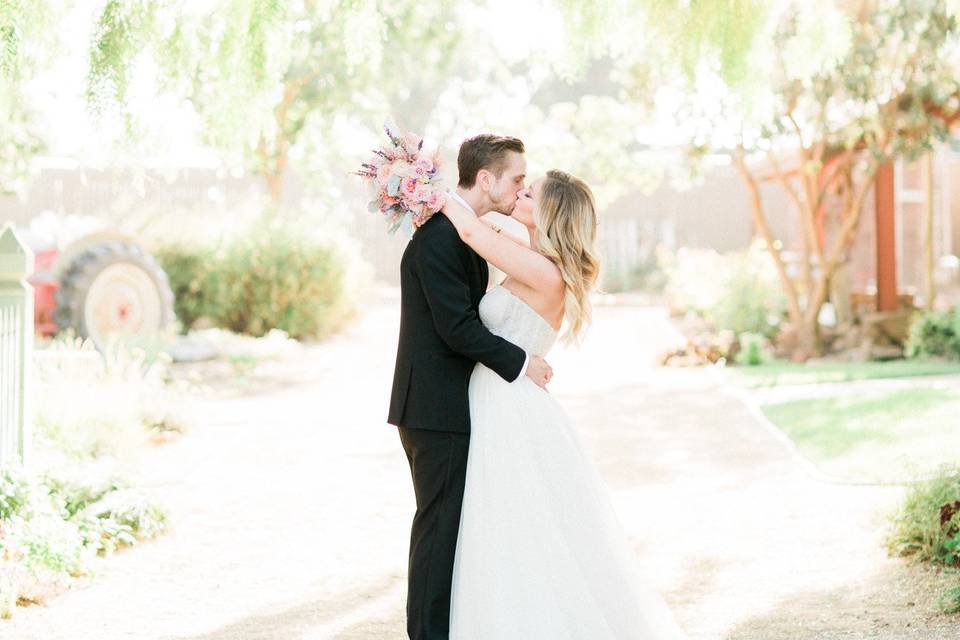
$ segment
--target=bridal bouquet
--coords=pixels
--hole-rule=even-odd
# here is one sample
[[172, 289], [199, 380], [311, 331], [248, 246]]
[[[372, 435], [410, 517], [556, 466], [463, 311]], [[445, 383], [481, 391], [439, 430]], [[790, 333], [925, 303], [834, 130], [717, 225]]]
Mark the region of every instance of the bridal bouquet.
[[374, 196], [369, 206], [370, 211], [383, 213], [388, 223], [388, 232], [392, 233], [403, 227], [409, 236], [444, 206], [446, 198], [446, 191], [439, 173], [440, 165], [439, 152], [429, 155], [423, 152], [423, 140], [416, 134], [399, 132], [396, 127], [388, 123], [384, 127], [390, 143], [374, 151], [373, 157], [362, 165], [357, 174], [370, 184]]

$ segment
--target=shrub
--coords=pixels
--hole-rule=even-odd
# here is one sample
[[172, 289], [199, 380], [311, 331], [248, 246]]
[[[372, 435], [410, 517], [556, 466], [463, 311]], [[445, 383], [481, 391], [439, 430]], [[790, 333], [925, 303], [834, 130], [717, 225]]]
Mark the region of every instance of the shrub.
[[217, 281], [211, 278], [217, 271], [208, 267], [213, 263], [215, 251], [210, 249], [185, 243], [183, 244], [170, 244], [154, 250], [154, 255], [165, 271], [174, 296], [176, 317], [183, 329], [189, 328], [197, 319], [209, 315], [213, 300], [216, 296]]
[[769, 256], [760, 245], [755, 243], [748, 251], [723, 254], [708, 250], [683, 249], [678, 252], [676, 262], [671, 269], [666, 291], [674, 307], [684, 311], [693, 311], [710, 321], [716, 330], [730, 330], [737, 334], [750, 333], [771, 337], [777, 333], [786, 309], [786, 303]]
[[739, 350], [734, 358], [737, 364], [748, 366], [758, 366], [772, 359], [767, 338], [762, 334], [746, 332], [739, 335]]
[[893, 518], [894, 529], [887, 541], [891, 552], [901, 555], [914, 556], [921, 560], [947, 564], [952, 550], [947, 546], [960, 529], [960, 509], [950, 505], [960, 504], [960, 467], [948, 467], [940, 470], [934, 478], [914, 485], [908, 493], [900, 510]]
[[[888, 550], [895, 554], [914, 557], [919, 560], [952, 567], [960, 565], [960, 467], [943, 467], [932, 479], [914, 485], [907, 494], [899, 512], [893, 516], [893, 528], [887, 539]], [[938, 606], [946, 613], [960, 613], [960, 585], [946, 589], [939, 599]]]
[[26, 475], [18, 472], [12, 468], [8, 468], [0, 472], [0, 521], [7, 520], [26, 511], [29, 507], [29, 502], [34, 492]]
[[330, 244], [290, 229], [272, 228], [236, 238], [216, 250], [207, 247], [179, 245], [160, 248], [156, 254], [167, 273], [176, 296], [176, 312], [187, 330], [200, 318], [208, 318], [215, 326], [259, 337], [274, 329], [280, 329], [295, 338], [322, 337], [339, 328], [353, 310], [347, 286], [346, 259]]
[[68, 582], [70, 578], [90, 573], [93, 558], [159, 535], [165, 528], [166, 514], [143, 493], [130, 487], [127, 482], [107, 473], [99, 472], [89, 463], [74, 465], [59, 466], [53, 471], [30, 475], [20, 468], [9, 468], [0, 473], [0, 577], [0, 617], [10, 617], [18, 598], [36, 600], [39, 592]]
[[41, 444], [76, 458], [93, 458], [101, 456], [132, 458], [147, 441], [149, 431], [158, 424], [189, 422], [188, 418], [181, 414], [185, 405], [182, 390], [166, 384], [165, 380], [169, 358], [164, 354], [149, 361], [145, 352], [138, 347], [130, 348], [122, 344], [109, 344], [104, 354], [98, 353], [91, 342], [60, 337], [36, 353], [37, 384], [32, 387], [35, 397], [35, 434]]
[[677, 251], [674, 263], [668, 267], [668, 278], [665, 290], [672, 307], [683, 312], [691, 311], [706, 318], [709, 310], [718, 302], [726, 277], [726, 265], [724, 256], [712, 250], [703, 250], [682, 248]]
[[751, 333], [771, 337], [777, 333], [786, 308], [786, 302], [774, 273], [770, 257], [765, 251], [755, 246], [744, 254], [735, 254], [729, 257], [730, 264], [722, 288], [721, 296], [709, 310], [708, 317], [718, 329], [729, 329], [738, 334]]
[[911, 325], [906, 348], [907, 356], [913, 358], [945, 357], [955, 359], [960, 357], [960, 308], [952, 311], [926, 312], [917, 315]]

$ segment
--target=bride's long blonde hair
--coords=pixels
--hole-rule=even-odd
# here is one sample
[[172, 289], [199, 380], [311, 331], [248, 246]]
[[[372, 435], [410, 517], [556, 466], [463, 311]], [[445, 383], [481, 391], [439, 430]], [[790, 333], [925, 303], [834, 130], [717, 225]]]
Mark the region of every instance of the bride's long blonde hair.
[[592, 320], [592, 309], [589, 297], [599, 278], [600, 266], [596, 248], [597, 221], [594, 197], [588, 185], [580, 179], [559, 170], [550, 170], [544, 180], [534, 213], [537, 230], [536, 239], [538, 250], [558, 266], [565, 282], [564, 317], [566, 328], [563, 338], [566, 342], [578, 342]]

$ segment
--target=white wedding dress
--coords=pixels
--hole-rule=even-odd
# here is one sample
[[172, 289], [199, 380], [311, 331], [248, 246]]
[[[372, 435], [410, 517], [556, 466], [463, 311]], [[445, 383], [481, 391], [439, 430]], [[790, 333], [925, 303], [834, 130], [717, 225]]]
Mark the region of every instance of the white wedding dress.
[[[469, 388], [471, 431], [465, 488], [453, 576], [450, 622], [450, 640], [671, 640], [685, 637], [660, 595], [640, 578], [635, 553], [631, 550], [601, 478], [586, 455], [570, 420], [554, 398], [525, 377], [510, 384], [479, 363], [473, 372]], [[491, 331], [535, 355], [546, 356], [558, 335], [542, 317], [505, 287], [497, 286], [486, 294], [480, 304], [480, 318]]]

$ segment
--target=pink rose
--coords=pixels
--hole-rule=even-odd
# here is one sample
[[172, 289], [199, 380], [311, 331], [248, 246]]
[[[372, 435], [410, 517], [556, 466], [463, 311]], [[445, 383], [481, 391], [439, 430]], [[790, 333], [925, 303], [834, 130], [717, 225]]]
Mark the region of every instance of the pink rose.
[[434, 190], [430, 195], [426, 201], [426, 208], [430, 211], [436, 213], [442, 208], [445, 203], [445, 196], [440, 190]]
[[410, 178], [406, 178], [401, 181], [400, 191], [403, 197], [407, 199], [414, 198], [419, 184], [418, 180], [412, 177]]
[[420, 184], [417, 188], [414, 194], [414, 198], [416, 201], [424, 203], [428, 201], [430, 197], [434, 190], [428, 185]]
[[429, 174], [434, 171], [434, 164], [430, 159], [422, 158], [414, 165], [414, 169], [417, 175], [421, 176], [425, 176]]
[[386, 183], [392, 174], [392, 164], [385, 164], [380, 166], [377, 173], [377, 178], [379, 182]]

